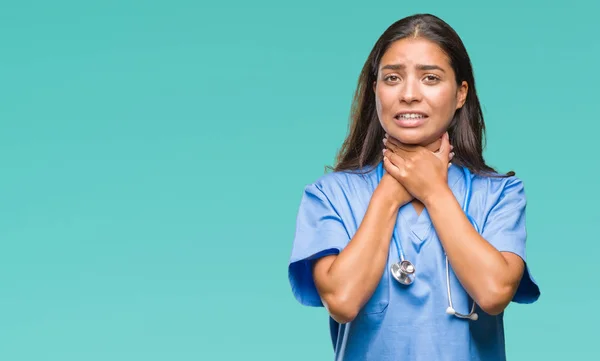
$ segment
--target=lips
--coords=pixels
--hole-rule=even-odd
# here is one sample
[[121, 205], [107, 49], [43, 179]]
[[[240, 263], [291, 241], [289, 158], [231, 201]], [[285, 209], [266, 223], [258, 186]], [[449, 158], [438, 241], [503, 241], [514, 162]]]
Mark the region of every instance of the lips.
[[410, 118], [415, 117], [413, 118], [422, 117], [428, 117], [428, 115], [426, 113], [418, 111], [404, 111], [396, 113], [395, 118]]
[[400, 127], [405, 128], [413, 128], [418, 127], [425, 123], [425, 122], [428, 117], [428, 115], [422, 112], [414, 111], [406, 111], [404, 112], [400, 112], [395, 115], [394, 120], [396, 124]]

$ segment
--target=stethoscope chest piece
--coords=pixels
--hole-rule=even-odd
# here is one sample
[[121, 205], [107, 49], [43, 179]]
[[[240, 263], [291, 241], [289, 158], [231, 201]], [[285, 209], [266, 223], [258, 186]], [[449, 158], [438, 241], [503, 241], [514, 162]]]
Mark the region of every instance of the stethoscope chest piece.
[[391, 272], [393, 277], [400, 283], [404, 285], [409, 285], [413, 283], [415, 276], [415, 266], [410, 262], [405, 260], [398, 263], [394, 263], [391, 267]]
[[[415, 279], [415, 268], [413, 264], [405, 259], [405, 256], [400, 243], [397, 228], [395, 226], [392, 237], [397, 249], [399, 262], [392, 264], [390, 268], [391, 273], [394, 278], [399, 283], [406, 286], [411, 285]], [[446, 313], [461, 319], [467, 319], [473, 321], [478, 320], [478, 315], [475, 311], [475, 302], [473, 302], [471, 310], [468, 314], [464, 314], [457, 312], [453, 305], [450, 285], [449, 262], [447, 256], [445, 257], [446, 265], [446, 281], [448, 301], [448, 307]], [[470, 171], [467, 167], [463, 167], [463, 171], [465, 178], [465, 185], [466, 191], [462, 208], [467, 217], [477, 232], [479, 232], [479, 228], [474, 219], [470, 216], [468, 212], [471, 195], [472, 180]], [[383, 164], [381, 161], [377, 170], [378, 181], [380, 181], [383, 175]]]

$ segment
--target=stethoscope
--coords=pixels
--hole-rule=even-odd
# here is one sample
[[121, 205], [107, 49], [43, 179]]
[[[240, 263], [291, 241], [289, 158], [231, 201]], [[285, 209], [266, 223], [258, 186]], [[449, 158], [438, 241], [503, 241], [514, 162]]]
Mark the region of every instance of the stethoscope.
[[[416, 269], [412, 263], [406, 259], [402, 248], [399, 242], [397, 227], [394, 227], [393, 235], [393, 239], [398, 252], [399, 259], [400, 261], [391, 265], [391, 274], [399, 283], [406, 286], [410, 285], [414, 282]], [[457, 312], [453, 306], [450, 283], [448, 257], [444, 251], [445, 258], [446, 276], [448, 303], [447, 314], [453, 315], [461, 319], [469, 319], [476, 322], [478, 315], [475, 311], [475, 301], [469, 314], [464, 314]], [[470, 222], [479, 233], [479, 227], [475, 221], [468, 213], [468, 209], [471, 196], [471, 173], [466, 167], [462, 167], [466, 184], [466, 188], [465, 197], [462, 208]], [[380, 162], [377, 169], [378, 181], [380, 181], [383, 175], [383, 163]]]

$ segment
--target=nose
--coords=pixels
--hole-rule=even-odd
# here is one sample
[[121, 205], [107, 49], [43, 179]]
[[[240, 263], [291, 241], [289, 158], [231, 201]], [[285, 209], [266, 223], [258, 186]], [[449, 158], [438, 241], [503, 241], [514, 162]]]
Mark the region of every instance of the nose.
[[400, 91], [399, 98], [401, 102], [411, 103], [415, 101], [419, 101], [421, 99], [421, 95], [418, 82], [412, 79], [408, 79], [410, 80], [405, 81], [403, 85], [400, 87]]

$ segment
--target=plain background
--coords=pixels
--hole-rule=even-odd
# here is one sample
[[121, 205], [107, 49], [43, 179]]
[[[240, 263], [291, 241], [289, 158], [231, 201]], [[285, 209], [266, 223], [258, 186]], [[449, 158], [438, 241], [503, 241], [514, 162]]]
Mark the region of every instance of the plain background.
[[473, 62], [488, 129], [487, 162], [502, 171], [514, 170], [524, 180], [528, 197], [528, 261], [543, 294], [535, 305], [511, 305], [506, 314], [507, 349], [509, 360], [583, 360], [597, 358], [599, 284], [594, 263], [598, 256], [598, 95], [600, 51], [597, 26], [598, 6], [591, 1], [506, 1], [499, 3], [431, 1], [419, 6], [399, 1], [278, 2], [118, 1], [38, 1], [1, 2], [0, 15], [0, 360], [331, 360], [332, 354], [325, 310], [300, 306], [292, 296], [286, 272], [302, 188], [323, 174], [325, 165], [331, 165], [346, 133], [350, 103], [361, 67], [377, 38], [394, 21], [417, 12], [432, 12], [449, 22], [463, 38]]

